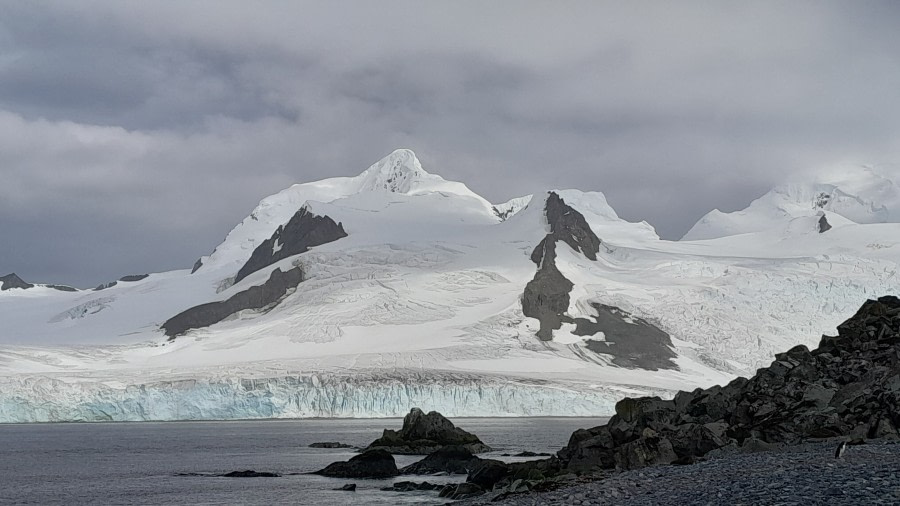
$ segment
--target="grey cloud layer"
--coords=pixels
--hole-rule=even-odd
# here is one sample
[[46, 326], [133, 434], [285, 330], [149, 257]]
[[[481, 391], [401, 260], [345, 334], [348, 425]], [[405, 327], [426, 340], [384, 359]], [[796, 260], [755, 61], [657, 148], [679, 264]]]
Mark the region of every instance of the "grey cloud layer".
[[50, 3], [0, 2], [0, 177], [0, 238], [0, 271], [17, 271], [28, 280], [91, 285], [129, 273], [185, 267], [210, 250], [263, 197], [295, 182], [356, 173], [396, 147], [414, 148], [427, 168], [497, 201], [543, 188], [568, 187], [602, 191], [624, 218], [650, 221], [664, 237], [677, 238], [708, 209], [738, 209], [783, 179], [839, 162], [897, 162], [900, 122], [900, 36], [895, 29], [900, 13], [895, 3], [753, 2], [642, 3], [418, 2], [299, 3], [191, 2], [108, 2]]

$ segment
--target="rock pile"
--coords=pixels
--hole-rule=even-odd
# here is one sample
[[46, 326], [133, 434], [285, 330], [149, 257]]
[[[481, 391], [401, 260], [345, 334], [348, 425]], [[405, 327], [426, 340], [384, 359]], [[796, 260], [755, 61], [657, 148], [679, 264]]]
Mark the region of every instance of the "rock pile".
[[672, 401], [653, 398], [622, 399], [616, 406], [616, 413], [605, 426], [576, 431], [559, 455], [563, 470], [582, 471], [599, 468], [631, 469], [657, 464], [690, 463], [715, 449], [726, 447], [754, 449], [774, 444], [793, 443], [811, 439], [835, 437], [858, 438], [897, 438], [900, 424], [900, 299], [890, 296], [866, 302], [854, 316], [839, 326], [837, 336], [823, 336], [818, 349], [811, 352], [803, 345], [777, 355], [771, 366], [759, 370], [752, 379], [738, 378], [727, 385], [678, 393]]
[[479, 453], [491, 451], [478, 437], [454, 426], [454, 424], [437, 412], [433, 411], [426, 414], [419, 408], [414, 408], [405, 417], [400, 431], [385, 429], [381, 437], [369, 445], [368, 450], [379, 449], [395, 454], [418, 455], [428, 455], [446, 446], [460, 446], [472, 453]]

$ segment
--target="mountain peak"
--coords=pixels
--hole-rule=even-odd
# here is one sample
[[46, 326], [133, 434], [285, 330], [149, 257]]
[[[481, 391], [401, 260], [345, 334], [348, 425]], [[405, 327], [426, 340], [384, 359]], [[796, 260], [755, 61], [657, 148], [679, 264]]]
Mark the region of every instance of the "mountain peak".
[[396, 193], [407, 193], [414, 189], [417, 183], [431, 175], [423, 169], [421, 164], [413, 151], [408, 149], [397, 149], [368, 168], [359, 176], [363, 180], [360, 190], [384, 190]]

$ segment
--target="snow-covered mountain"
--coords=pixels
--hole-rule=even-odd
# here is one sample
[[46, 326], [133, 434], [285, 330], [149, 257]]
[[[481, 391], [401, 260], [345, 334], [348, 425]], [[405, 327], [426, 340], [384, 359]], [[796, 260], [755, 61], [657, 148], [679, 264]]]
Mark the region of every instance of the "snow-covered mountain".
[[793, 219], [813, 216], [822, 217], [832, 226], [850, 224], [895, 223], [900, 222], [900, 189], [892, 181], [868, 167], [848, 167], [836, 174], [822, 177], [821, 181], [813, 183], [794, 183], [777, 187], [753, 202], [744, 210], [728, 213], [713, 210], [697, 222], [684, 236], [682, 240], [701, 240], [770, 230], [774, 228], [784, 228]]
[[[340, 416], [399, 416], [417, 405], [455, 416], [542, 415], [601, 415], [611, 413], [615, 402], [624, 395], [659, 394], [727, 381], [736, 374], [750, 374], [777, 352], [799, 343], [811, 345], [854, 312], [865, 298], [896, 293], [900, 224], [864, 223], [847, 209], [892, 213], [890, 187], [827, 189], [828, 201], [807, 213], [804, 198], [817, 197], [819, 188], [773, 192], [771, 200], [792, 211], [754, 231], [699, 241], [661, 241], [649, 224], [622, 221], [600, 193], [551, 189], [494, 206], [462, 184], [427, 173], [410, 150], [397, 150], [358, 175], [296, 185], [263, 200], [209, 256], [201, 257], [192, 269], [125, 278], [88, 291], [28, 283], [15, 276], [0, 277], [0, 422]], [[854, 206], [847, 194], [872, 203]], [[822, 211], [830, 228], [822, 227]]]

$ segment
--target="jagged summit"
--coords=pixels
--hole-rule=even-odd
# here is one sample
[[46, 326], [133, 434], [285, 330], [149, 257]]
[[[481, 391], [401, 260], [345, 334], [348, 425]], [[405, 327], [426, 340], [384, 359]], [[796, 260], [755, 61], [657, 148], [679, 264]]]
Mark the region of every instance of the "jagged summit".
[[433, 176], [424, 170], [420, 162], [413, 151], [408, 149], [398, 149], [371, 166], [358, 176], [361, 181], [359, 191], [383, 190], [396, 193], [408, 193], [422, 182], [429, 179], [443, 179], [438, 176]]

